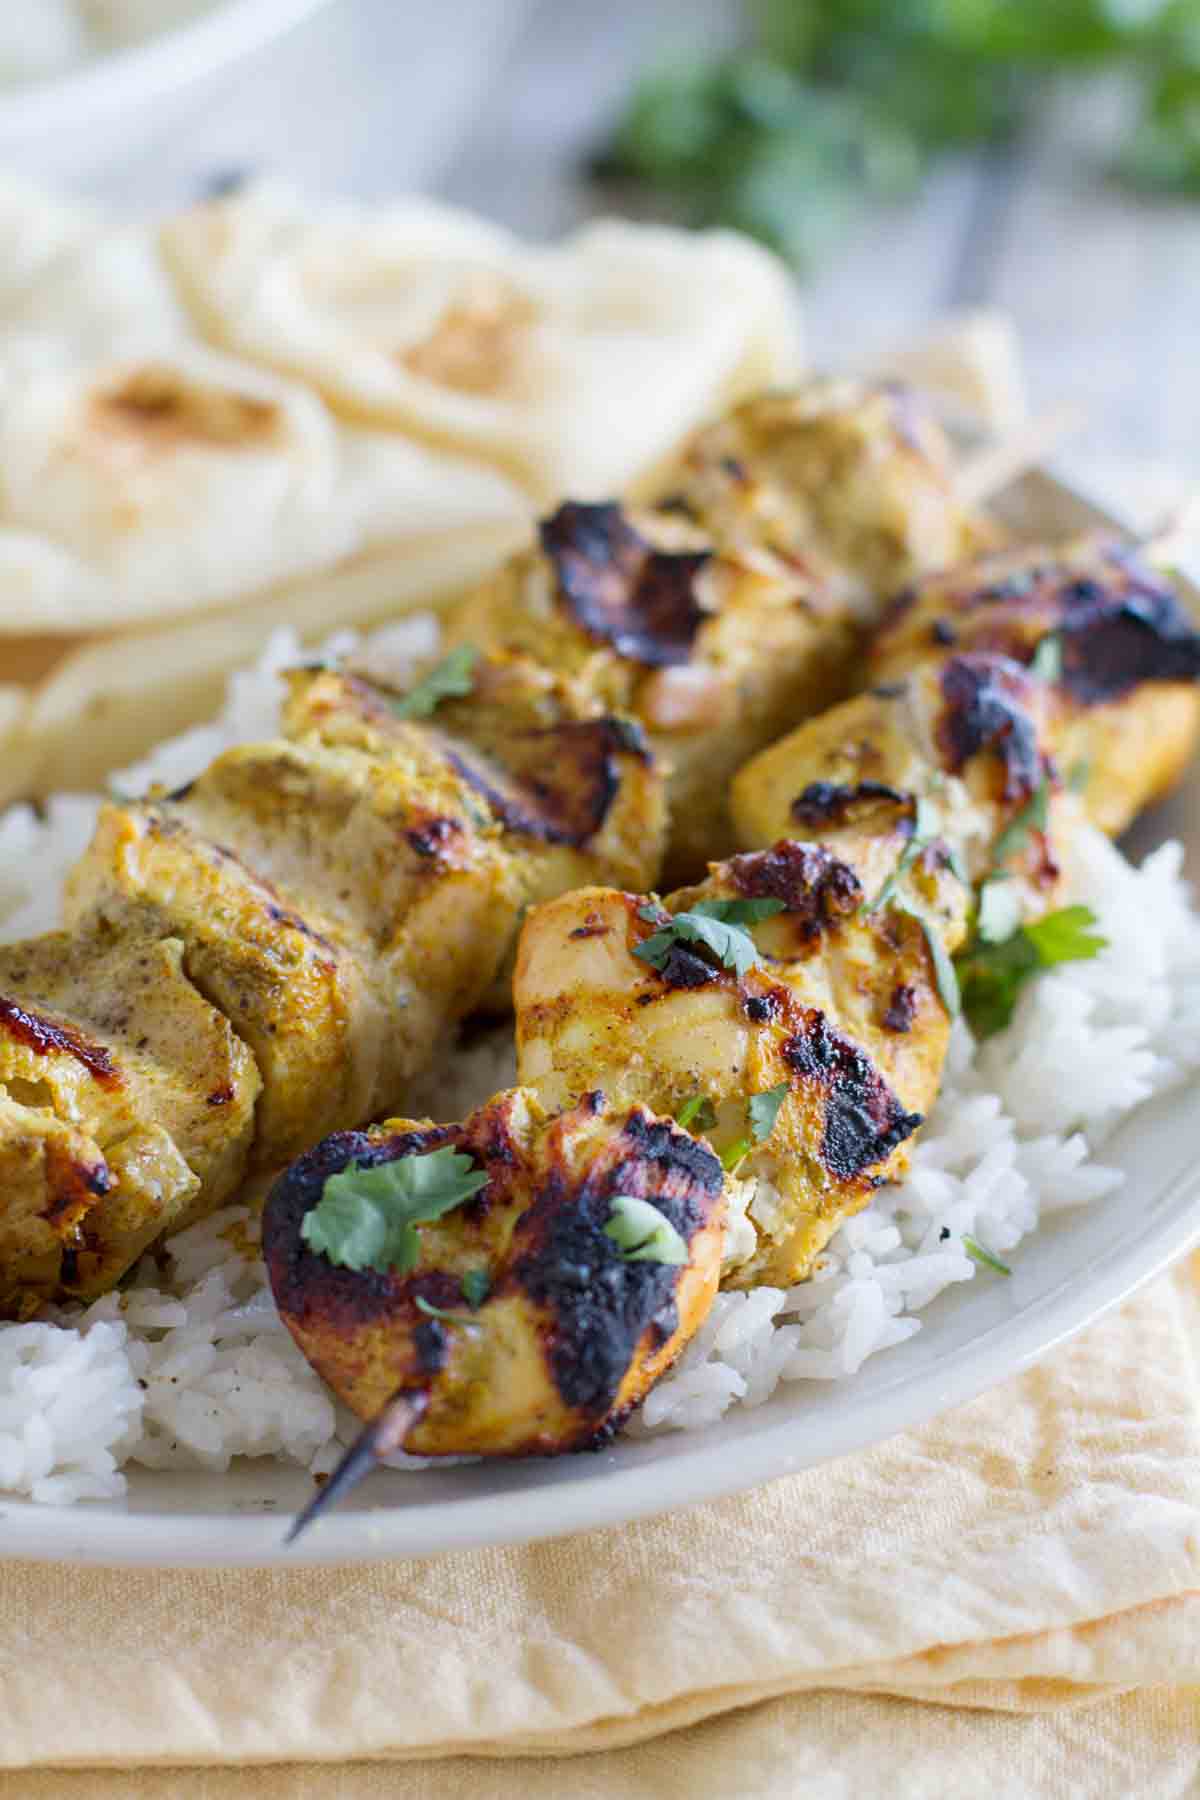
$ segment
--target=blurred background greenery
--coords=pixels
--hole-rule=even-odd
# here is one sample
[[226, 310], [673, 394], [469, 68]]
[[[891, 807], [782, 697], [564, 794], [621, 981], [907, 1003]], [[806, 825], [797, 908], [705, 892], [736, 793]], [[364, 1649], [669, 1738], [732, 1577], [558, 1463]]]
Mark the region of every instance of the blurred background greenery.
[[1047, 94], [1105, 73], [1117, 72], [1137, 93], [1130, 131], [1108, 150], [1111, 178], [1139, 188], [1200, 197], [1200, 0], [744, 0], [744, 43], [726, 55], [671, 61], [644, 75], [594, 164], [597, 173], [658, 194], [693, 222], [735, 225], [777, 248], [801, 269], [811, 269], [869, 206], [906, 197], [916, 191], [938, 157], [955, 148], [1003, 143], [1020, 135]]

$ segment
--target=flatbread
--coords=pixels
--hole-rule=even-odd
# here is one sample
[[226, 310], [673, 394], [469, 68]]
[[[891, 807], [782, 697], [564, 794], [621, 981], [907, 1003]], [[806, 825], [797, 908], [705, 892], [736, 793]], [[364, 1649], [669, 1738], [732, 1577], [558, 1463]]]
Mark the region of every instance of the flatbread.
[[[16, 799], [98, 788], [109, 770], [137, 761], [155, 744], [218, 713], [230, 673], [253, 662], [272, 633], [286, 627], [314, 646], [341, 627], [377, 625], [415, 608], [446, 603], [483, 578], [528, 537], [528, 524], [505, 523], [473, 532], [457, 532], [353, 557], [334, 567], [253, 596], [241, 606], [169, 627], [100, 637], [72, 644], [30, 692], [21, 694], [7, 712], [9, 735], [5, 741], [4, 689], [0, 687], [0, 807]], [[0, 638], [0, 669], [3, 665], [4, 640]]]
[[199, 206], [165, 224], [162, 245], [206, 332], [238, 354], [310, 382], [342, 413], [488, 457], [515, 473], [538, 501], [608, 496], [620, 490], [705, 416], [750, 387], [792, 378], [800, 366], [794, 306], [786, 276], [776, 258], [739, 236], [604, 222], [587, 227], [555, 248], [535, 249], [464, 212], [415, 200], [379, 213], [343, 206], [315, 213], [296, 194], [266, 185]]
[[500, 473], [398, 437], [340, 424], [316, 396], [279, 377], [199, 346], [182, 344], [146, 358], [9, 367], [0, 379], [0, 630], [15, 634], [71, 633], [174, 618], [248, 598], [287, 579], [306, 577], [385, 544], [395, 552], [409, 539], [521, 524], [528, 519], [528, 503]]

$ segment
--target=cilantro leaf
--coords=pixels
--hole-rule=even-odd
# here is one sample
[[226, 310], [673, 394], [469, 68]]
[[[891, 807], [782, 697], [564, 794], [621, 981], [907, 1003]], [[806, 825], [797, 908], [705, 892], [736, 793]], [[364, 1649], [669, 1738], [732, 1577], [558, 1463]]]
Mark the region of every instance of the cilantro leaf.
[[472, 689], [474, 667], [480, 653], [473, 645], [465, 644], [453, 650], [405, 695], [392, 701], [392, 711], [401, 719], [431, 716], [442, 699], [467, 695]]
[[461, 1284], [464, 1297], [471, 1309], [476, 1311], [482, 1305], [491, 1289], [491, 1276], [485, 1268], [471, 1269], [462, 1277]]
[[773, 1130], [780, 1110], [790, 1090], [790, 1083], [786, 1079], [775, 1087], [753, 1095], [748, 1102], [748, 1114], [754, 1143], [762, 1143], [769, 1138]]
[[472, 1158], [447, 1146], [428, 1154], [417, 1153], [364, 1169], [356, 1161], [326, 1180], [319, 1203], [304, 1216], [300, 1234], [310, 1248], [336, 1266], [404, 1274], [415, 1266], [420, 1252], [416, 1224], [436, 1220], [479, 1191], [487, 1182], [487, 1174], [474, 1168]]
[[1044, 776], [1029, 801], [1014, 817], [996, 841], [993, 851], [993, 866], [998, 869], [1014, 856], [1023, 850], [1030, 835], [1035, 831], [1044, 832], [1047, 826], [1050, 791], [1049, 776]]
[[1047, 967], [1063, 962], [1091, 959], [1107, 946], [1107, 939], [1090, 929], [1098, 923], [1096, 916], [1087, 905], [1075, 904], [1048, 913], [1025, 927], [1026, 934], [1037, 951], [1041, 965]]
[[[634, 948], [634, 954], [661, 971], [671, 951], [681, 942], [698, 944], [709, 951], [722, 965], [743, 977], [758, 961], [757, 947], [744, 926], [785, 910], [783, 900], [768, 898], [702, 900], [686, 910], [668, 917], [659, 930]], [[658, 922], [662, 915], [656, 910], [643, 906], [638, 915], [649, 922]]]
[[1063, 649], [1061, 636], [1055, 631], [1043, 637], [1037, 644], [1029, 666], [1031, 674], [1047, 684], [1053, 684], [1061, 680], [1063, 665]]
[[467, 1327], [478, 1331], [478, 1322], [469, 1315], [441, 1308], [428, 1301], [424, 1296], [417, 1296], [414, 1301], [415, 1307], [425, 1315], [443, 1322]]
[[610, 1198], [610, 1216], [603, 1229], [606, 1236], [612, 1239], [626, 1262], [650, 1261], [675, 1266], [686, 1264], [688, 1258], [687, 1244], [679, 1232], [658, 1208], [647, 1200], [617, 1193]]
[[681, 1106], [676, 1115], [676, 1121], [682, 1128], [703, 1131], [711, 1130], [717, 1122], [716, 1112], [711, 1101], [707, 1096], [697, 1094], [689, 1097]]
[[1098, 920], [1087, 906], [1075, 905], [1058, 910], [1018, 929], [1004, 941], [990, 943], [976, 942], [957, 960], [963, 1008], [976, 1035], [986, 1037], [1005, 1028], [1010, 1022], [1023, 986], [1040, 970], [1066, 961], [1091, 959], [1105, 947], [1107, 940], [1092, 930]]
[[961, 1240], [965, 1252], [978, 1264], [987, 1267], [1006, 1276], [1011, 1276], [1012, 1272], [1010, 1267], [970, 1236], [964, 1233]]
[[[899, 857], [895, 867], [872, 900], [864, 901], [859, 909], [860, 917], [868, 917], [895, 898], [901, 882], [920, 856], [938, 836], [942, 828], [941, 816], [935, 804], [926, 797], [917, 798], [914, 816], [912, 836]], [[951, 861], [952, 871], [962, 880], [960, 857], [957, 866]]]
[[726, 1172], [733, 1172], [741, 1161], [754, 1148], [754, 1141], [750, 1135], [743, 1135], [726, 1146], [719, 1154], [719, 1159]]
[[918, 908], [899, 897], [895, 903], [898, 909], [916, 920], [922, 928], [933, 967], [935, 984], [945, 1010], [952, 1019], [961, 1011], [961, 996], [957, 974], [937, 928]]

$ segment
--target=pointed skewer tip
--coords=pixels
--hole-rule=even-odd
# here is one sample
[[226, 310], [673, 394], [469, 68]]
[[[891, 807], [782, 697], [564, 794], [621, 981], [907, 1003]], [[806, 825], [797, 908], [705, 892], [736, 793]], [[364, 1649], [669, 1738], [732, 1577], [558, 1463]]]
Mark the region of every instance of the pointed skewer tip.
[[402, 1448], [404, 1439], [424, 1414], [429, 1399], [425, 1393], [402, 1390], [366, 1425], [345, 1453], [327, 1481], [294, 1519], [284, 1539], [285, 1547], [292, 1545], [309, 1527], [350, 1493], [382, 1459]]

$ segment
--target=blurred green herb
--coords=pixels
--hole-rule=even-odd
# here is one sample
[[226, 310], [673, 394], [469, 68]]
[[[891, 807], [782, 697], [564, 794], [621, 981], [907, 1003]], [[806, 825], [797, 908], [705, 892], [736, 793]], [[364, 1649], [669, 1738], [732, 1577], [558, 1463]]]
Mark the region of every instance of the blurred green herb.
[[1200, 196], [1200, 0], [1058, 0], [1048, 6], [1022, 0], [746, 0], [745, 46], [721, 57], [682, 60], [662, 66], [642, 79], [595, 166], [600, 174], [638, 182], [667, 196], [695, 223], [730, 223], [765, 241], [803, 268], [819, 260], [867, 206], [912, 194], [938, 154], [953, 147], [998, 145], [1022, 130], [1051, 81], [1114, 67], [1129, 76], [1141, 99], [1130, 142], [1117, 147], [1116, 166], [1123, 178], [1143, 186]]
[[1084, 905], [1072, 905], [1047, 914], [1032, 923], [1020, 927], [1000, 941], [986, 942], [978, 937], [956, 960], [963, 1010], [977, 1036], [987, 1037], [1009, 1025], [1022, 989], [1038, 972], [1064, 962], [1091, 959], [1106, 947], [1107, 940], [1093, 929], [1097, 923], [1096, 915]]

